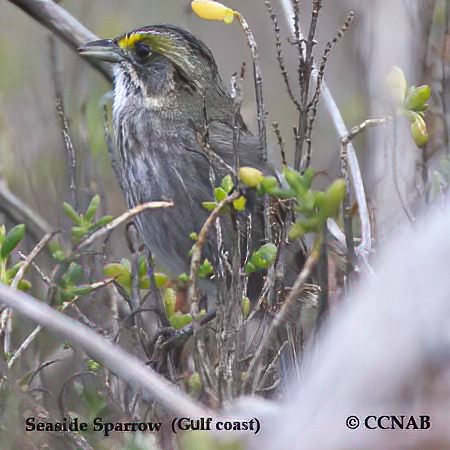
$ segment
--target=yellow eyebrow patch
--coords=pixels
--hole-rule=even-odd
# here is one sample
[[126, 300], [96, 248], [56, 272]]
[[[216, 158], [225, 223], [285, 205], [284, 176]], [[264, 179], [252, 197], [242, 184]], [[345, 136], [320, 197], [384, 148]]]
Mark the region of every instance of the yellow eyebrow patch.
[[125, 49], [133, 47], [137, 42], [141, 41], [144, 37], [142, 34], [138, 33], [134, 33], [130, 35], [126, 35], [123, 37], [118, 41], [118, 45], [123, 49]]

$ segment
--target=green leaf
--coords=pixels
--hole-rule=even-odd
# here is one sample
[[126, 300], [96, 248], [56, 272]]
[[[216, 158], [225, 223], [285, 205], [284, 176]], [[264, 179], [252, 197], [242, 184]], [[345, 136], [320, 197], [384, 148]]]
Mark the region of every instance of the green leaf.
[[3, 225], [0, 225], [0, 246], [1, 246], [4, 240], [6, 234], [6, 230], [5, 225], [1, 224]]
[[110, 277], [116, 279], [118, 283], [127, 288], [131, 288], [131, 274], [130, 269], [126, 267], [123, 263], [111, 263], [103, 267], [103, 272], [105, 276]]
[[303, 182], [306, 188], [309, 189], [310, 189], [311, 185], [315, 175], [315, 173], [314, 169], [310, 168], [306, 169], [303, 175]]
[[306, 232], [303, 226], [300, 222], [295, 222], [297, 223], [292, 224], [289, 230], [288, 235], [288, 239], [291, 241], [298, 239], [302, 237], [306, 234]]
[[177, 279], [179, 279], [177, 280], [183, 283], [186, 283], [190, 281], [190, 277], [187, 273], [183, 273], [179, 275]]
[[221, 188], [227, 193], [225, 194], [229, 194], [233, 188], [233, 181], [231, 176], [230, 175], [226, 175], [223, 179], [221, 183]]
[[148, 273], [148, 264], [145, 255], [140, 255], [139, 260], [139, 264], [138, 273], [139, 277], [142, 277], [147, 275]]
[[246, 204], [246, 199], [244, 196], [240, 196], [235, 200], [233, 202], [233, 206], [236, 211], [241, 211], [245, 210]]
[[82, 285], [74, 287], [73, 287], [66, 290], [69, 295], [78, 296], [86, 295], [92, 292], [93, 290], [93, 288], [89, 285]]
[[223, 189], [220, 187], [214, 189], [214, 193], [215, 199], [218, 203], [219, 202], [223, 200], [227, 197], [227, 192]]
[[166, 315], [169, 320], [171, 316], [175, 314], [176, 298], [176, 292], [173, 288], [169, 288], [164, 291], [164, 292], [163, 296], [166, 314]]
[[195, 242], [198, 240], [198, 234], [196, 232], [192, 232], [189, 234], [189, 238]]
[[261, 187], [264, 192], [269, 192], [272, 190], [271, 189], [279, 187], [277, 178], [273, 176], [266, 176], [268, 177], [264, 177], [260, 184]]
[[247, 275], [251, 275], [250, 274], [257, 271], [257, 269], [254, 264], [250, 261], [248, 261], [245, 266], [245, 271]]
[[272, 243], [267, 243], [259, 248], [258, 250], [253, 253], [249, 261], [246, 265], [245, 269], [247, 274], [260, 270], [264, 270], [271, 266], [275, 261], [278, 250], [276, 246]]
[[98, 229], [103, 227], [110, 223], [113, 219], [113, 216], [109, 215], [108, 215], [101, 217], [94, 225], [95, 229]]
[[83, 225], [84, 226], [80, 226], [72, 227], [71, 230], [71, 235], [74, 240], [77, 241], [81, 240], [88, 232], [89, 231], [87, 227]]
[[12, 281], [19, 270], [23, 263], [21, 262], [19, 262], [17, 263], [6, 271], [6, 279]]
[[172, 327], [176, 329], [180, 329], [189, 324], [192, 322], [192, 316], [189, 314], [185, 314], [178, 312], [177, 312], [170, 316], [169, 320], [171, 324]]
[[202, 207], [208, 211], [212, 211], [217, 207], [218, 203], [216, 202], [204, 201], [206, 202], [202, 202]]
[[296, 196], [295, 192], [293, 190], [289, 189], [284, 189], [277, 187], [275, 187], [268, 190], [267, 189], [267, 193], [274, 197], [281, 198], [279, 199], [284, 199], [295, 198]]
[[245, 319], [249, 316], [251, 304], [250, 300], [248, 297], [244, 296], [242, 299], [242, 310], [243, 318]]
[[120, 263], [111, 263], [104, 266], [103, 271], [104, 275], [114, 278], [120, 276], [126, 275], [130, 273], [129, 272], [126, 267], [125, 267]]
[[67, 272], [66, 273], [66, 277], [69, 282], [70, 285], [74, 285], [78, 284], [82, 282], [84, 278], [84, 275], [82, 267], [78, 264], [74, 262], [72, 262], [69, 267]]
[[208, 278], [213, 272], [213, 267], [211, 263], [208, 259], [205, 259], [203, 263], [199, 266], [198, 271], [197, 273], [199, 278], [203, 279]]
[[420, 147], [424, 146], [428, 141], [429, 138], [427, 129], [426, 124], [424, 120], [420, 114], [416, 114], [414, 122], [410, 125], [412, 138], [417, 146]]
[[195, 372], [188, 378], [187, 383], [188, 389], [190, 393], [194, 394], [198, 394], [202, 389], [202, 384], [200, 376], [198, 372]]
[[300, 222], [300, 223], [305, 231], [305, 233], [314, 232], [320, 232], [325, 223], [319, 215], [316, 215], [316, 216], [305, 219], [301, 221]]
[[286, 181], [290, 187], [295, 193], [298, 198], [303, 198], [309, 188], [308, 180], [303, 178], [300, 173], [292, 169], [285, 167], [283, 171], [283, 175]]
[[266, 269], [274, 263], [278, 250], [276, 246], [272, 243], [267, 243], [259, 248], [253, 255], [251, 259], [253, 264], [255, 265], [257, 269]]
[[326, 215], [325, 220], [329, 217], [337, 217], [339, 209], [344, 199], [346, 188], [345, 180], [341, 178], [334, 181], [328, 188], [325, 193], [325, 203], [323, 208]]
[[147, 276], [142, 276], [144, 277], [140, 277], [139, 280], [138, 287], [141, 289], [149, 289], [150, 287], [150, 278]]
[[87, 368], [92, 371], [97, 371], [103, 366], [94, 360], [90, 359], [89, 359], [87, 362]]
[[28, 292], [32, 287], [32, 284], [27, 280], [23, 279], [19, 281], [18, 285], [18, 289], [24, 292]]
[[19, 224], [8, 231], [3, 241], [1, 248], [0, 255], [2, 259], [6, 259], [10, 254], [14, 250], [24, 237], [25, 233], [25, 224]]
[[305, 193], [301, 199], [298, 199], [298, 205], [295, 209], [305, 214], [310, 214], [315, 211], [314, 210], [316, 205], [316, 192], [311, 191], [307, 190], [309, 191], [305, 191]]
[[97, 193], [92, 199], [88, 207], [84, 216], [87, 221], [91, 222], [94, 218], [98, 208], [100, 204], [100, 197]]
[[65, 255], [61, 245], [60, 244], [57, 240], [53, 240], [48, 243], [48, 247], [50, 251], [52, 256], [57, 262], [61, 262], [65, 259]]
[[82, 224], [82, 220], [81, 216], [77, 213], [69, 203], [65, 202], [63, 202], [63, 210], [67, 217], [72, 220], [74, 224], [80, 225]]
[[170, 281], [169, 277], [166, 274], [157, 272], [155, 273], [154, 274], [155, 284], [157, 288], [159, 288], [166, 287]]
[[408, 92], [407, 96], [404, 103], [404, 108], [408, 110], [414, 110], [412, 111], [423, 110], [424, 106], [430, 97], [431, 95], [431, 88], [427, 85], [422, 85], [418, 87], [411, 87]]

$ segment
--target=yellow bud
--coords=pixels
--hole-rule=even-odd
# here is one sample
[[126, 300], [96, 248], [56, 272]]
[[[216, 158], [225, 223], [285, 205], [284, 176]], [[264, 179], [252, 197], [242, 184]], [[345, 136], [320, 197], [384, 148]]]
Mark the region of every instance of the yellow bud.
[[393, 66], [390, 71], [386, 78], [386, 82], [393, 100], [399, 105], [401, 105], [405, 98], [407, 90], [407, 82], [403, 72], [398, 66]]
[[260, 170], [250, 167], [241, 167], [239, 171], [239, 177], [242, 183], [243, 183], [249, 187], [254, 188], [258, 186], [264, 179], [264, 175]]
[[209, 20], [222, 21], [227, 24], [231, 24], [233, 21], [235, 13], [233, 10], [218, 2], [206, 0], [193, 0], [191, 3], [192, 10], [202, 19]]

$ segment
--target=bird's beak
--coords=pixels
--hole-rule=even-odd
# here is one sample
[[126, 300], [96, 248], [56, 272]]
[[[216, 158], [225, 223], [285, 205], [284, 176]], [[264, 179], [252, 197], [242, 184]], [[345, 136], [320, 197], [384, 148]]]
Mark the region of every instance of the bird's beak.
[[112, 40], [108, 39], [104, 39], [90, 42], [79, 47], [78, 52], [82, 55], [99, 60], [112, 63], [118, 63], [124, 59], [124, 54], [121, 48]]

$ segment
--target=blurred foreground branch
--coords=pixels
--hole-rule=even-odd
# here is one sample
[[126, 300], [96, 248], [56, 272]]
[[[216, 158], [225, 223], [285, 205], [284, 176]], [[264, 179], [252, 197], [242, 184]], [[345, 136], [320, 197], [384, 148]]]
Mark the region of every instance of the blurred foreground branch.
[[[278, 407], [273, 403], [261, 404], [251, 412], [271, 424], [249, 442], [248, 448], [262, 450], [288, 448], [294, 450], [360, 448], [380, 449], [385, 448], [425, 449], [450, 448], [450, 431], [448, 425], [448, 406], [450, 398], [450, 342], [448, 327], [450, 321], [448, 263], [450, 240], [448, 229], [450, 213], [436, 208], [430, 220], [418, 222], [414, 230], [406, 227], [385, 246], [375, 266], [376, 276], [367, 277], [346, 303], [342, 305], [329, 320], [324, 322], [314, 346], [309, 348], [302, 365], [302, 378], [285, 393], [287, 401]], [[404, 420], [405, 426], [412, 415], [420, 426], [420, 416], [430, 416], [430, 427], [422, 429], [401, 428], [383, 429], [376, 426], [369, 431], [363, 424], [366, 417], [373, 419], [388, 414]], [[362, 422], [356, 430], [346, 424], [347, 417], [355, 417]], [[271, 407], [268, 414], [264, 414], [264, 407]]]
[[141, 389], [149, 401], [157, 401], [170, 412], [190, 417], [213, 416], [212, 412], [194, 402], [185, 394], [180, 391], [135, 357], [125, 351], [120, 347], [111, 343], [84, 325], [51, 308], [47, 305], [26, 294], [0, 283], [0, 302], [5, 304], [9, 307], [57, 335], [83, 348], [91, 357], [104, 365], [111, 371], [137, 389]]

